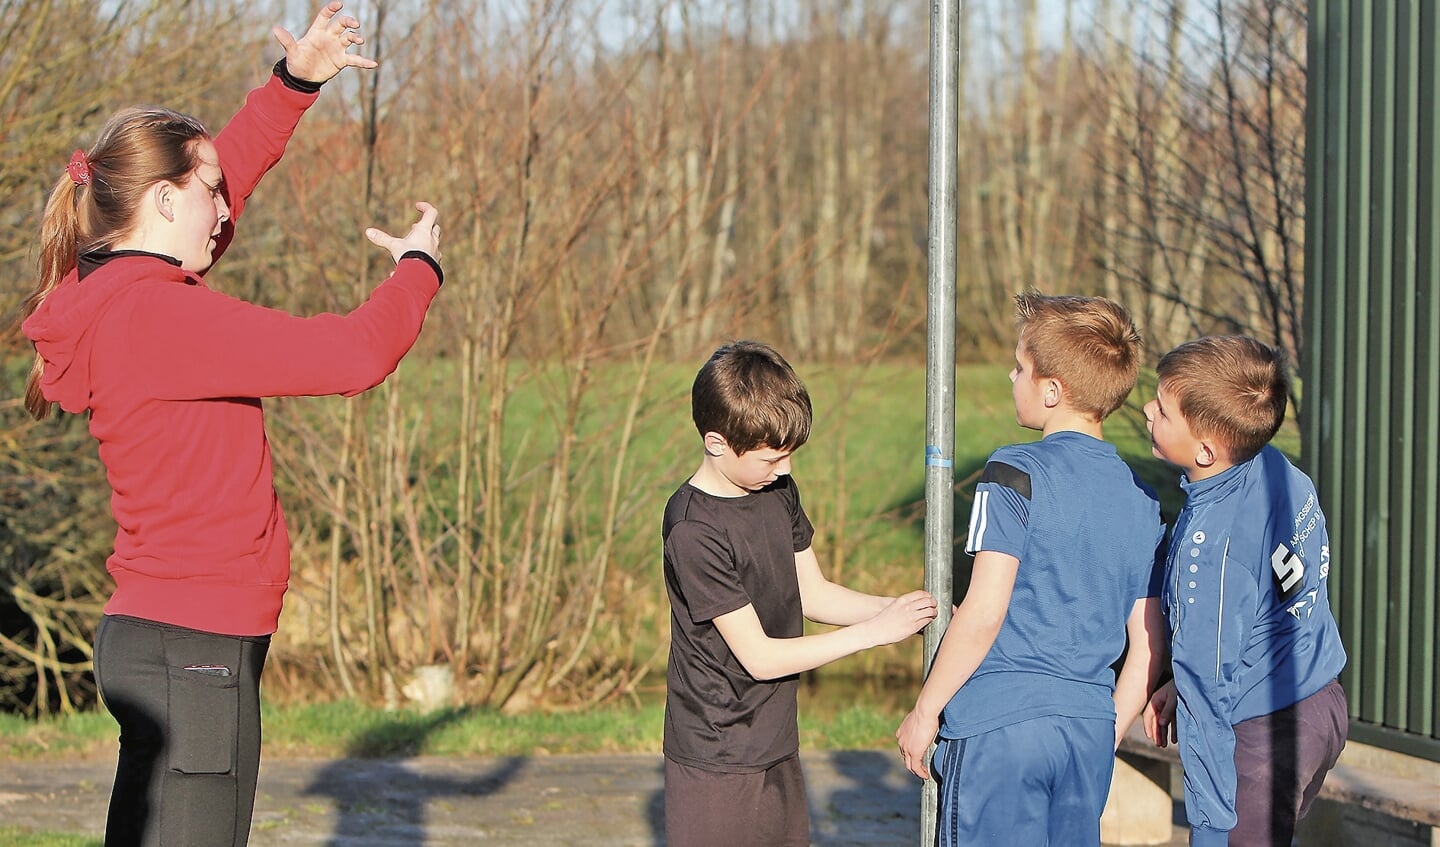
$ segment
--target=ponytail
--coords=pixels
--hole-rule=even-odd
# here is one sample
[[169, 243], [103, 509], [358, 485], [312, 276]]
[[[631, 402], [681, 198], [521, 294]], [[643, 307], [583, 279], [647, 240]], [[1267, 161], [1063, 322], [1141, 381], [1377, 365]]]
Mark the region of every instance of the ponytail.
[[[20, 321], [24, 320], [34, 313], [70, 270], [78, 264], [80, 222], [77, 208], [78, 194], [92, 190], [90, 185], [77, 185], [68, 174], [59, 179], [52, 190], [43, 212], [40, 237], [41, 242], [36, 285], [21, 307]], [[36, 420], [43, 420], [49, 416], [53, 406], [42, 394], [40, 384], [44, 369], [43, 358], [37, 353], [26, 384], [25, 407]]]

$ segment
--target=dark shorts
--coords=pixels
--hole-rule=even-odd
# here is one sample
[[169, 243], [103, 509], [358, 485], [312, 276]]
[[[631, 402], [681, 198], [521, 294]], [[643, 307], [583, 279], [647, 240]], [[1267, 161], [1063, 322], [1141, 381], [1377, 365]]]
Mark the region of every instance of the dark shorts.
[[1345, 692], [1338, 682], [1334, 680], [1317, 693], [1289, 707], [1235, 725], [1235, 761], [1237, 773], [1237, 824], [1229, 838], [1230, 847], [1290, 847], [1298, 820], [1304, 817], [1343, 749], [1348, 732], [1348, 716]]
[[805, 847], [809, 844], [809, 817], [805, 785], [799, 757], [793, 756], [761, 772], [736, 774], [702, 770], [665, 759], [664, 805], [665, 842], [668, 847]]

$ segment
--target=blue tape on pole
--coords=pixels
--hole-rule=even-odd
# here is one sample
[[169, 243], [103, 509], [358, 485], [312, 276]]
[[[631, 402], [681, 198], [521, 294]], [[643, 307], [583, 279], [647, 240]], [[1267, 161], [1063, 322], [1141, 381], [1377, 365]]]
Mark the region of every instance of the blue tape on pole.
[[925, 452], [925, 463], [927, 467], [935, 467], [950, 468], [953, 464], [952, 460], [944, 458], [942, 452], [938, 446], [932, 445], [927, 445]]

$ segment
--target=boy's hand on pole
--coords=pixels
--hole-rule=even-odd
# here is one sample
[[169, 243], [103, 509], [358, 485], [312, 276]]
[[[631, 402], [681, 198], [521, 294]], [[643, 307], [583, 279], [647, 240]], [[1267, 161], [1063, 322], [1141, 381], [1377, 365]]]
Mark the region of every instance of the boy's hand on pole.
[[937, 612], [936, 601], [927, 591], [917, 590], [894, 599], [870, 620], [876, 637], [876, 645], [895, 643], [917, 632], [935, 618]]
[[338, 0], [334, 0], [323, 6], [307, 31], [298, 40], [281, 26], [274, 27], [272, 33], [286, 51], [286, 62], [290, 73], [300, 79], [318, 83], [326, 82], [346, 67], [375, 68], [379, 63], [369, 58], [347, 52], [351, 45], [363, 45], [365, 41], [358, 31], [361, 22], [353, 16], [339, 14], [344, 4]]

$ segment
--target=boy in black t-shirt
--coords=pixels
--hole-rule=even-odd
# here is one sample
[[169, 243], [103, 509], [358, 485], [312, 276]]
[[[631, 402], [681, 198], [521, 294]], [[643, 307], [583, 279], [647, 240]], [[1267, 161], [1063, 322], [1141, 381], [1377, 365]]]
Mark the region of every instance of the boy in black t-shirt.
[[[663, 526], [664, 574], [672, 606], [672, 641], [668, 664], [665, 730], [665, 828], [668, 847], [809, 844], [808, 807], [798, 757], [797, 674], [870, 647], [899, 641], [922, 629], [936, 614], [935, 600], [923, 590], [895, 598], [863, 594], [827, 581], [811, 547], [813, 532], [790, 474], [790, 457], [808, 438], [813, 413], [807, 391], [788, 363], [768, 345], [738, 341], [718, 349], [700, 371], [692, 388], [692, 414], [705, 450], [698, 470], [667, 502]], [[803, 618], [844, 628], [804, 637]]]

